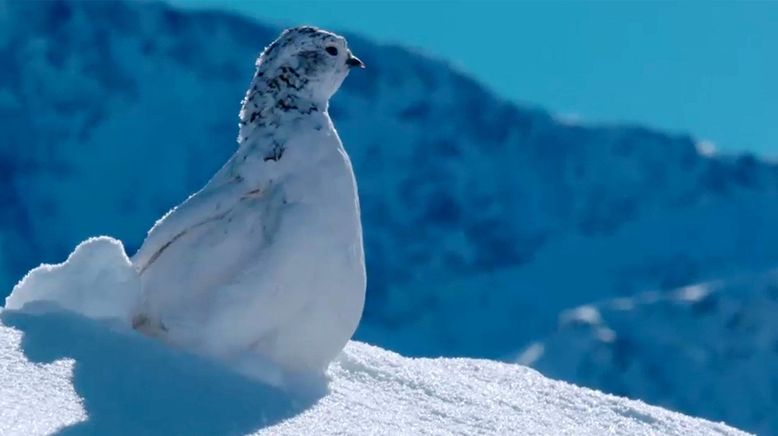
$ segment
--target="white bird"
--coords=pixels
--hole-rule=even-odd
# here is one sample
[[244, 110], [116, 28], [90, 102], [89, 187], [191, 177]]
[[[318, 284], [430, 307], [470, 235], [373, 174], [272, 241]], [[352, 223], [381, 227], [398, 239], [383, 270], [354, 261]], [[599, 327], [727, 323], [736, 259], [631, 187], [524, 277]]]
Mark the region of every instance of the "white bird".
[[363, 67], [363, 63], [349, 51], [345, 38], [313, 27], [297, 27], [287, 30], [258, 57], [256, 73], [242, 103], [237, 151], [204, 187], [155, 223], [140, 249], [131, 260], [142, 281], [142, 302], [133, 323], [137, 329], [175, 345], [237, 365], [245, 373], [262, 372], [260, 361], [287, 372], [322, 372], [351, 338], [361, 318], [365, 296], [366, 278], [357, 186], [350, 161], [328, 114], [328, 102], [353, 67]]

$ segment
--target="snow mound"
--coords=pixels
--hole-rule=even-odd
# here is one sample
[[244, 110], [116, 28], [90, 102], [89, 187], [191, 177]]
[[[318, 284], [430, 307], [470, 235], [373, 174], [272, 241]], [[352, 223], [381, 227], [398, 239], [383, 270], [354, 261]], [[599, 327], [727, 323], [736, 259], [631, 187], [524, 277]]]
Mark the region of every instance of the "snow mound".
[[77, 434], [606, 434], [744, 435], [733, 428], [549, 379], [532, 370], [518, 365], [471, 359], [413, 359], [357, 342], [351, 342], [329, 369], [329, 391], [315, 395], [285, 392], [251, 381], [202, 359], [169, 348], [132, 331], [66, 312], [28, 313], [5, 310], [0, 313], [0, 427], [4, 434], [34, 435], [58, 432]]
[[140, 280], [125, 252], [122, 242], [105, 236], [91, 238], [80, 243], [63, 263], [54, 265], [44, 264], [30, 271], [15, 287], [5, 303], [7, 309], [19, 310], [29, 306], [33, 309], [31, 303], [50, 304], [96, 319], [113, 318], [128, 324], [139, 301], [140, 291]]

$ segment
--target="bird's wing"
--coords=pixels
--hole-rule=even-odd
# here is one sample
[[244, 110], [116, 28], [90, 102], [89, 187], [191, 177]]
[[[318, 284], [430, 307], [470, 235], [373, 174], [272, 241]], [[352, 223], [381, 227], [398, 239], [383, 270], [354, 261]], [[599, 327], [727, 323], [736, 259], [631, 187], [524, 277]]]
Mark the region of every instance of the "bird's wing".
[[223, 216], [231, 211], [241, 196], [241, 191], [246, 189], [238, 178], [226, 181], [214, 179], [205, 187], [171, 210], [159, 220], [155, 224], [149, 232], [141, 247], [134, 255], [131, 260], [136, 270], [141, 274], [175, 241], [192, 229], [208, 223]]

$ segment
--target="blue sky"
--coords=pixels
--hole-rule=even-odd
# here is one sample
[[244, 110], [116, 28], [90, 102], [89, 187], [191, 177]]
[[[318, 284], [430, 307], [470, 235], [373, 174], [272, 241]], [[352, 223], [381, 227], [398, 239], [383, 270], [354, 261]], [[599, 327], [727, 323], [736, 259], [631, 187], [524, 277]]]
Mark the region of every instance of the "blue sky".
[[[500, 94], [515, 101], [537, 104], [556, 113], [594, 122], [635, 122], [668, 130], [689, 132], [700, 139], [713, 142], [720, 151], [751, 151], [778, 158], [778, 2], [634, 2], [523, 2], [425, 1], [302, 2], [203, 0], [170, 0], [172, 4], [233, 10], [279, 25], [312, 24], [336, 30], [354, 31], [379, 41], [403, 44], [448, 60]], [[257, 41], [259, 47], [269, 41]]]

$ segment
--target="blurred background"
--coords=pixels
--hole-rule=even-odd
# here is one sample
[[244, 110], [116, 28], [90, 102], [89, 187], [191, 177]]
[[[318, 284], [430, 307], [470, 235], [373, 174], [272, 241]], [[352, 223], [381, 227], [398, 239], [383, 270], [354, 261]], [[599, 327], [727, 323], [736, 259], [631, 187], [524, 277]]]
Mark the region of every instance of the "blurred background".
[[361, 195], [368, 267], [368, 301], [356, 338], [413, 356], [471, 356], [529, 364], [549, 376], [767, 434], [778, 434], [778, 247], [778, 25], [778, 2], [390, 2], [78, 1], [0, 1], [0, 298], [30, 269], [42, 262], [61, 262], [79, 241], [98, 233], [119, 237], [132, 255], [155, 220], [206, 182], [235, 149], [238, 108], [258, 53], [287, 25], [312, 24], [342, 32], [369, 68], [352, 74], [332, 102], [330, 113], [354, 162]]

